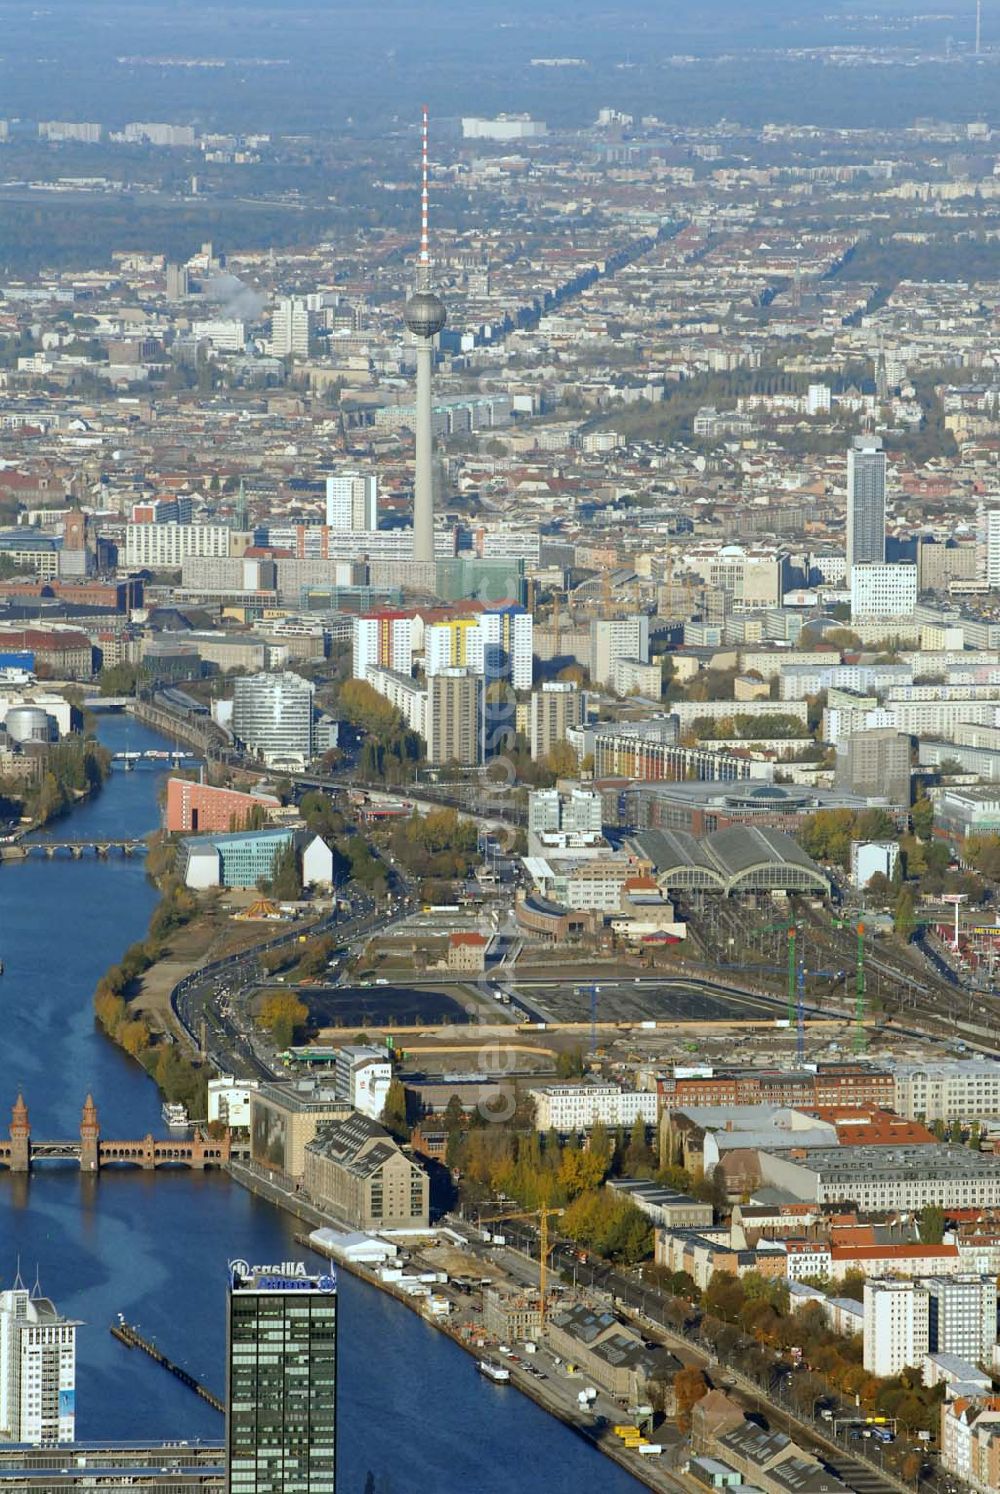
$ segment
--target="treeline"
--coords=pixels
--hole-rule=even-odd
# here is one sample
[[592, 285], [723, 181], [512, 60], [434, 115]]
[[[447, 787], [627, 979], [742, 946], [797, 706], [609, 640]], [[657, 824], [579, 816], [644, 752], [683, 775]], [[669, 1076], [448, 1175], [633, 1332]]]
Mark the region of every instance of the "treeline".
[[740, 738], [747, 740], [790, 739], [802, 738], [810, 734], [806, 723], [796, 716], [776, 708], [774, 713], [760, 716], [736, 712], [732, 716], [716, 717], [707, 716], [694, 718], [688, 730], [692, 737], [701, 740], [721, 740]]
[[80, 798], [98, 791], [110, 772], [111, 754], [95, 740], [73, 732], [47, 748], [43, 761], [43, 769], [40, 779], [33, 784], [17, 779], [0, 779], [0, 799], [10, 806], [19, 806], [20, 815], [42, 825], [64, 813]]
[[605, 1257], [630, 1264], [651, 1257], [654, 1236], [650, 1220], [628, 1198], [604, 1187], [606, 1180], [616, 1176], [652, 1176], [655, 1160], [640, 1117], [629, 1134], [610, 1132], [600, 1124], [594, 1127], [585, 1148], [574, 1134], [564, 1141], [553, 1131], [541, 1136], [533, 1126], [534, 1103], [518, 1091], [499, 1101], [513, 1106], [509, 1119], [501, 1112], [492, 1120], [477, 1109], [466, 1119], [455, 1096], [445, 1112], [444, 1122], [448, 1135], [446, 1162], [459, 1178], [461, 1196], [468, 1202], [484, 1202], [499, 1195], [515, 1199], [527, 1212], [544, 1206], [563, 1210], [552, 1229]]
[[[789, 1395], [798, 1408], [812, 1414], [817, 1401], [834, 1389], [868, 1413], [896, 1418], [906, 1431], [936, 1431], [945, 1386], [923, 1387], [919, 1368], [885, 1380], [872, 1374], [863, 1366], [863, 1335], [840, 1335], [829, 1326], [822, 1305], [814, 1300], [792, 1311], [786, 1281], [750, 1272], [741, 1278], [715, 1271], [703, 1293], [679, 1293], [699, 1302], [703, 1313], [698, 1333], [723, 1359], [758, 1377], [770, 1373], [773, 1354], [799, 1350], [803, 1369], [789, 1382]], [[841, 1282], [818, 1284], [844, 1298], [863, 1301], [864, 1274], [851, 1271]]]
[[358, 774], [365, 780], [397, 784], [410, 781], [424, 756], [423, 745], [418, 734], [409, 729], [400, 712], [365, 681], [352, 679], [342, 683], [337, 699], [340, 712], [344, 719], [366, 734], [358, 759]]
[[868, 882], [866, 892], [876, 906], [893, 907], [896, 929], [908, 938], [914, 930], [916, 898], [959, 893], [976, 906], [985, 899], [986, 887], [977, 870], [987, 877], [1000, 872], [1000, 837], [986, 837], [967, 843], [962, 856], [970, 870], [951, 870], [952, 854], [946, 842], [932, 839], [933, 805], [925, 796], [920, 796], [910, 810], [913, 833], [898, 834], [891, 816], [881, 809], [870, 809], [856, 813], [848, 810], [823, 810], [805, 819], [799, 833], [799, 841], [809, 856], [847, 868], [850, 864], [851, 841], [895, 841], [900, 849], [892, 878], [877, 872]]
[[171, 877], [164, 882], [161, 900], [153, 914], [146, 939], [132, 944], [118, 964], [112, 966], [98, 982], [93, 1001], [95, 1016], [105, 1033], [146, 1069], [168, 1101], [183, 1104], [192, 1117], [204, 1117], [207, 1112], [207, 1072], [183, 1055], [177, 1044], [153, 1032], [146, 1016], [130, 1007], [129, 994], [138, 978], [163, 955], [170, 934], [190, 921], [197, 909], [197, 899], [177, 878]]
[[385, 866], [372, 851], [367, 841], [335, 806], [329, 797], [318, 791], [311, 791], [303, 796], [299, 805], [299, 810], [309, 829], [322, 837], [332, 850], [334, 857], [334, 880], [338, 885], [344, 880], [363, 888], [377, 897], [383, 896], [387, 890], [388, 880]]
[[408, 873], [419, 878], [454, 879], [468, 877], [475, 863], [478, 835], [476, 822], [460, 818], [455, 809], [443, 808], [423, 815], [415, 811], [408, 819], [395, 822], [389, 837], [389, 850]]

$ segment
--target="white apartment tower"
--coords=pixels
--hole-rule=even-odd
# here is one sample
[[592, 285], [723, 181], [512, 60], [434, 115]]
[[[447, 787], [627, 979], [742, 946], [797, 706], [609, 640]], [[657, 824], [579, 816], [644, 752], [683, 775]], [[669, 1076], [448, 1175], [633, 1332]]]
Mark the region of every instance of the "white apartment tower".
[[326, 523], [329, 528], [338, 532], [371, 532], [377, 530], [377, 513], [378, 493], [377, 476], [353, 468], [328, 476], [326, 482]]
[[521, 606], [505, 606], [482, 614], [477, 621], [483, 645], [483, 670], [487, 680], [508, 679], [515, 690], [531, 690], [533, 670], [533, 615]]
[[590, 673], [592, 680], [610, 688], [613, 684], [615, 665], [620, 659], [630, 659], [645, 663], [649, 663], [649, 620], [645, 614], [636, 614], [619, 619], [595, 620], [591, 623], [591, 646]]
[[41, 1295], [38, 1285], [29, 1293], [18, 1276], [13, 1287], [0, 1293], [0, 1442], [26, 1443], [73, 1442], [75, 1435], [76, 1322], [61, 1316], [51, 1301]]
[[997, 1336], [997, 1283], [994, 1275], [968, 1274], [925, 1278], [922, 1283], [929, 1295], [929, 1342], [932, 1352], [953, 1354], [973, 1364], [989, 1362]]
[[272, 332], [270, 346], [271, 356], [308, 358], [313, 327], [313, 317], [305, 300], [298, 297], [283, 297], [278, 300], [272, 315]]
[[539, 762], [549, 754], [556, 745], [566, 741], [568, 730], [579, 726], [583, 719], [583, 695], [573, 682], [556, 681], [544, 683], [540, 689], [532, 692], [530, 707], [529, 740], [532, 760]]
[[374, 668], [388, 669], [410, 676], [412, 669], [412, 643], [413, 621], [412, 616], [390, 612], [383, 612], [366, 616], [355, 617], [353, 624], [353, 652], [352, 673], [354, 678], [368, 681], [368, 670]]
[[871, 436], [855, 437], [847, 459], [847, 574], [849, 580], [854, 564], [885, 563], [886, 456], [880, 438]]
[[905, 1367], [920, 1365], [930, 1346], [929, 1329], [929, 1293], [923, 1285], [912, 1281], [892, 1280], [866, 1280], [864, 1287], [864, 1315], [863, 1322], [865, 1370], [881, 1378], [898, 1375]]
[[988, 508], [984, 505], [980, 505], [978, 511], [977, 535], [978, 547], [978, 571], [980, 580], [984, 580], [990, 589], [1000, 589], [1000, 507]]
[[851, 619], [911, 617], [917, 604], [918, 585], [917, 567], [913, 564], [867, 563], [853, 564], [850, 575]]

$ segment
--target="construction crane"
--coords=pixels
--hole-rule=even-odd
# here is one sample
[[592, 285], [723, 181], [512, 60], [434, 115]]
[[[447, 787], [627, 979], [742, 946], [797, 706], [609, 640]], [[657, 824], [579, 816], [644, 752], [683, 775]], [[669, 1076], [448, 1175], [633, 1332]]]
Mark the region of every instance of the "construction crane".
[[854, 923], [851, 919], [833, 919], [833, 928], [852, 930], [856, 933], [855, 1004], [855, 1017], [854, 1052], [862, 1052], [865, 1046], [866, 988], [864, 961], [865, 956], [864, 945], [865, 927], [863, 922]]
[[548, 1225], [549, 1218], [561, 1215], [565, 1211], [560, 1207], [551, 1207], [545, 1206], [538, 1209], [505, 1214], [494, 1218], [493, 1223], [520, 1220], [539, 1219], [539, 1287], [540, 1331], [544, 1332], [546, 1315], [548, 1259], [550, 1252]]

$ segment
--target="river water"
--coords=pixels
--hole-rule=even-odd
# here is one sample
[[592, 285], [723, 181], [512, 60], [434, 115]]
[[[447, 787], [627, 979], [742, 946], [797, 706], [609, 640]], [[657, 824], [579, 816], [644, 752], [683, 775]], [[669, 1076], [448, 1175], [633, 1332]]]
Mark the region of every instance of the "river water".
[[[223, 1418], [147, 1358], [120, 1345], [107, 1330], [119, 1311], [217, 1393], [224, 1393], [226, 1259], [276, 1260], [303, 1254], [293, 1241], [296, 1222], [221, 1175], [107, 1170], [97, 1178], [82, 1177], [76, 1168], [44, 1164], [29, 1180], [0, 1172], [0, 1286], [9, 1285], [19, 1259], [25, 1280], [38, 1279], [63, 1312], [84, 1323], [78, 1335], [77, 1434], [80, 1438], [221, 1437]], [[572, 1433], [510, 1388], [491, 1386], [477, 1375], [473, 1360], [400, 1304], [342, 1272], [338, 1389], [340, 1426], [338, 1494], [361, 1494], [370, 1470], [381, 1494], [470, 1494], [474, 1491], [545, 1490], [547, 1494], [577, 1494], [581, 1488], [628, 1494], [639, 1485]], [[23, 1089], [35, 1137], [75, 1138], [86, 1092], [94, 1093], [104, 1136], [127, 1138], [164, 1133], [157, 1090], [144, 1074], [95, 1028], [90, 1000], [98, 977], [145, 929], [157, 896], [145, 877], [141, 858], [36, 859], [0, 866], [0, 1023], [0, 1128], [6, 1132], [8, 1107]], [[129, 774], [116, 769], [100, 795], [51, 829], [70, 837], [143, 835], [157, 824], [161, 771], [142, 767]], [[126, 717], [103, 718], [99, 735], [112, 750], [164, 747], [164, 739]]]

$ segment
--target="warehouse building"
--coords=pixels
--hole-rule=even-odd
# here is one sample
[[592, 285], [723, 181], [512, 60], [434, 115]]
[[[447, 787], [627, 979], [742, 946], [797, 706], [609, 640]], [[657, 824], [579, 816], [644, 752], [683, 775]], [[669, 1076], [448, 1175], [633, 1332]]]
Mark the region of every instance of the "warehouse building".
[[354, 1227], [363, 1230], [426, 1228], [429, 1222], [429, 1176], [421, 1165], [405, 1153], [385, 1128], [365, 1114], [353, 1113], [344, 1119], [320, 1125], [315, 1136], [304, 1148], [304, 1188], [315, 1202]]

